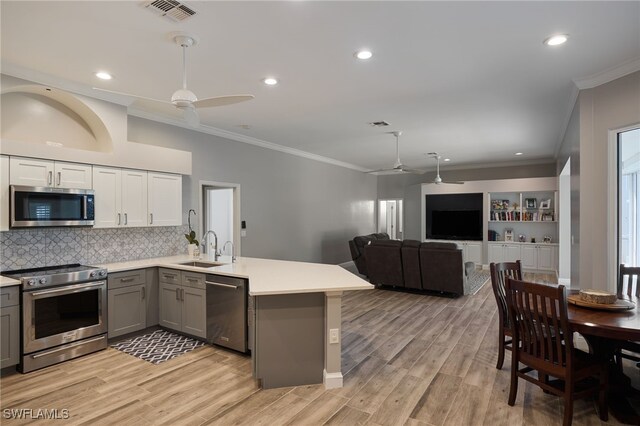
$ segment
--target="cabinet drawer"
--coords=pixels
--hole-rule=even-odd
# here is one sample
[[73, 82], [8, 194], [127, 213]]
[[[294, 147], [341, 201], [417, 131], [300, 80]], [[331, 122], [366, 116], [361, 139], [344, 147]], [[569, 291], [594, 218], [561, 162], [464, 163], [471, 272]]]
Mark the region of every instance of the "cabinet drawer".
[[205, 275], [203, 274], [188, 272], [182, 271], [182, 285], [195, 288], [205, 289], [206, 285], [205, 284]]
[[0, 307], [5, 307], [14, 306], [19, 304], [19, 285], [15, 286], [0, 288]]
[[146, 270], [142, 269], [137, 270], [115, 273], [108, 275], [108, 289], [114, 289], [131, 286], [143, 284], [146, 282]]
[[164, 268], [159, 268], [159, 282], [179, 285], [182, 283], [181, 278], [181, 271], [177, 270], [170, 269]]

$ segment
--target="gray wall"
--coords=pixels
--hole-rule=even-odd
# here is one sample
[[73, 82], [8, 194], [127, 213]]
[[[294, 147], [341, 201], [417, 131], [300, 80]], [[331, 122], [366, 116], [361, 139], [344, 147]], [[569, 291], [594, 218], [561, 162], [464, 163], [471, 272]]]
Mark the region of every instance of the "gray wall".
[[616, 239], [615, 235], [609, 235], [608, 226], [608, 177], [618, 171], [609, 169], [608, 163], [609, 133], [618, 129], [640, 124], [640, 71], [594, 88], [581, 91], [579, 98], [580, 108], [580, 137], [579, 186], [582, 190], [580, 194], [580, 274], [580, 288], [597, 288], [615, 290], [615, 276], [608, 267], [616, 267], [617, 259], [610, 256], [608, 243]]
[[183, 219], [186, 224], [186, 212], [191, 208], [198, 210], [199, 196], [198, 192], [199, 180], [235, 183], [241, 184], [241, 214], [247, 225], [247, 236], [241, 242], [243, 256], [328, 263], [342, 263], [350, 260], [347, 241], [357, 235], [375, 232], [375, 201], [377, 197], [377, 178], [364, 173], [264, 148], [135, 117], [128, 117], [128, 140], [193, 152], [193, 174], [183, 178]]
[[556, 172], [559, 176], [563, 168], [569, 158], [571, 159], [570, 168], [570, 197], [571, 219], [571, 259], [570, 264], [571, 283], [572, 287], [579, 287], [580, 279], [580, 270], [579, 266], [580, 262], [580, 95], [575, 104], [559, 151]]

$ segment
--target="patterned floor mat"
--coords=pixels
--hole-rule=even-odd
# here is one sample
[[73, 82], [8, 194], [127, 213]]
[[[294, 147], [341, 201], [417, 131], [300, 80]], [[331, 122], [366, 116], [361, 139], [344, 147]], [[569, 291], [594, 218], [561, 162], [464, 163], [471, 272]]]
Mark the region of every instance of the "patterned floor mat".
[[119, 342], [111, 345], [111, 347], [154, 364], [159, 364], [191, 351], [204, 344], [203, 342], [184, 336], [179, 335], [165, 330], [156, 330], [154, 332]]

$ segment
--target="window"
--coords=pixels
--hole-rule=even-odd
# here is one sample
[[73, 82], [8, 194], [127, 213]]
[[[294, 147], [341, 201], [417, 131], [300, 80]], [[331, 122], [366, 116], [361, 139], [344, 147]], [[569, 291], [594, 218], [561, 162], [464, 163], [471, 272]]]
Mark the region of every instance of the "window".
[[629, 266], [640, 266], [640, 146], [640, 128], [618, 133], [618, 186], [619, 214], [618, 231], [619, 239], [618, 243], [619, 263]]

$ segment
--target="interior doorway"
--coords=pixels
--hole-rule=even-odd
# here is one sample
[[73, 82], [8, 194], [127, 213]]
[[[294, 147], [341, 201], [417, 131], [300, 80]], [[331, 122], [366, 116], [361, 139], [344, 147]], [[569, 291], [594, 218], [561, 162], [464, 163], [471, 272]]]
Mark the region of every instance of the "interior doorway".
[[[241, 250], [241, 230], [240, 207], [240, 184], [213, 182], [201, 182], [201, 195], [200, 200], [201, 206], [200, 211], [202, 212], [201, 223], [202, 236], [209, 230], [214, 231], [218, 238], [218, 249], [224, 255], [233, 255], [240, 256]], [[207, 238], [206, 244], [203, 251], [206, 253], [213, 247], [214, 238]], [[229, 240], [231, 243], [223, 252], [225, 245]], [[200, 242], [205, 245], [205, 240]]]
[[383, 232], [388, 234], [391, 239], [403, 240], [403, 199], [390, 199], [388, 200], [379, 200], [378, 209], [378, 227], [377, 232], [381, 233]]

